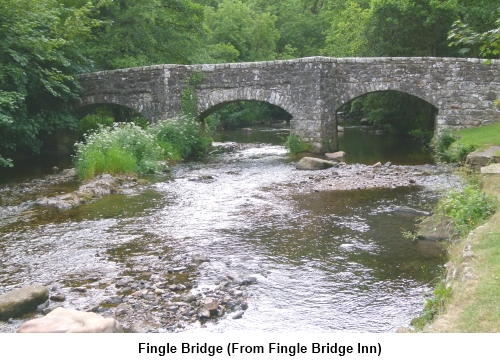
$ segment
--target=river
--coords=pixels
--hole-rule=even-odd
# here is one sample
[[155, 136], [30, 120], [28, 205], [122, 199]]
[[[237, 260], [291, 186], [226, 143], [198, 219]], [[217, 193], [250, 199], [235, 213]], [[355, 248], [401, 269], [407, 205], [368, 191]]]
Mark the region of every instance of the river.
[[[144, 270], [157, 279], [191, 286], [191, 293], [209, 294], [223, 281], [253, 276], [257, 281], [241, 290], [249, 305], [241, 319], [231, 319], [228, 312], [224, 317], [201, 322], [194, 319], [177, 326], [179, 331], [326, 332], [392, 332], [401, 326], [408, 326], [411, 319], [418, 314], [445, 262], [446, 249], [435, 242], [406, 240], [401, 230], [414, 230], [415, 216], [393, 212], [396, 205], [429, 209], [436, 197], [436, 189], [415, 185], [357, 190], [311, 190], [304, 187], [294, 166], [297, 159], [289, 156], [281, 145], [286, 130], [269, 128], [249, 132], [229, 132], [216, 137], [216, 146], [229, 146], [227, 152], [217, 152], [202, 161], [191, 161], [174, 166], [170, 174], [148, 177], [149, 184], [122, 193], [105, 196], [98, 201], [63, 211], [33, 205], [34, 194], [27, 193], [24, 197], [8, 198], [13, 182], [0, 184], [2, 211], [0, 222], [0, 292], [21, 285], [39, 283], [66, 294], [66, 301], [59, 305], [82, 309], [98, 306], [104, 315], [111, 314], [118, 303], [128, 302], [137, 309], [147, 303], [157, 314], [147, 315], [155, 324], [139, 321], [148, 327], [147, 331], [171, 331], [161, 324], [163, 317], [157, 302], [140, 302], [129, 295], [114, 301], [110, 298], [119, 294], [113, 283], [125, 277], [137, 282], [144, 280]], [[347, 152], [347, 164], [383, 162], [418, 165], [432, 163], [430, 154], [404, 142], [352, 129], [340, 138], [341, 149]], [[24, 319], [8, 323], [0, 322], [0, 332], [14, 331]], [[77, 188], [77, 183], [71, 182], [49, 189], [54, 194]], [[197, 254], [207, 256], [209, 261], [197, 264], [186, 264], [186, 258]], [[76, 286], [87, 286], [84, 294], [71, 290]], [[25, 177], [27, 172], [17, 171], [10, 178]], [[432, 176], [441, 180], [447, 176]]]

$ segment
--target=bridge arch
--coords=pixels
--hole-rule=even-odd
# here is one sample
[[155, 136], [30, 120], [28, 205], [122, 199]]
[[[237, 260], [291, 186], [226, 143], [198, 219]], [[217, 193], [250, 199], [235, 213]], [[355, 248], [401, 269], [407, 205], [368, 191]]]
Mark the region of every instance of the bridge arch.
[[395, 91], [419, 98], [427, 102], [439, 110], [439, 100], [436, 94], [410, 83], [391, 83], [387, 84], [383, 83], [370, 83], [372, 84], [354, 85], [350, 86], [348, 90], [339, 97], [340, 104], [336, 104], [336, 111], [345, 104], [365, 95], [378, 92]]
[[152, 105], [150, 104], [148, 95], [141, 94], [139, 98], [138, 94], [132, 97], [122, 94], [95, 94], [90, 96], [82, 97], [79, 103], [74, 105], [73, 110], [79, 118], [82, 118], [96, 109], [102, 106], [120, 106], [134, 111], [152, 122], [158, 121], [154, 116], [154, 112], [151, 112]]
[[222, 90], [217, 90], [206, 92], [198, 92], [198, 101], [199, 115], [200, 119], [203, 119], [213, 112], [232, 102], [245, 101], [253, 101], [264, 102], [278, 107], [285, 111], [293, 118], [299, 114], [299, 109], [294, 103], [289, 96], [281, 92], [273, 90], [258, 89], [247, 87]]

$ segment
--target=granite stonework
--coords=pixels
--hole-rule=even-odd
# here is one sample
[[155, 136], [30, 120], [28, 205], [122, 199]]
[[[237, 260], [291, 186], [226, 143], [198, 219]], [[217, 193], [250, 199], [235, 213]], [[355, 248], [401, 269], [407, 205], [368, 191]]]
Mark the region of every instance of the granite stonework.
[[500, 121], [500, 115], [492, 102], [500, 97], [500, 60], [493, 60], [489, 66], [479, 59], [453, 58], [396, 57], [376, 58], [342, 58], [312, 57], [291, 60], [245, 63], [190, 65], [162, 65], [106, 71], [81, 75], [79, 79], [82, 86], [80, 112], [85, 113], [101, 104], [119, 104], [136, 110], [153, 122], [179, 115], [182, 111], [181, 98], [188, 77], [194, 72], [203, 72], [203, 80], [197, 89], [199, 111], [202, 118], [228, 102], [243, 100], [263, 101], [280, 107], [292, 115], [291, 132], [309, 141], [315, 152], [333, 151], [337, 144], [336, 110], [347, 102], [368, 93], [389, 90], [396, 90], [422, 98], [436, 107], [436, 134], [445, 129], [455, 130], [494, 123]]

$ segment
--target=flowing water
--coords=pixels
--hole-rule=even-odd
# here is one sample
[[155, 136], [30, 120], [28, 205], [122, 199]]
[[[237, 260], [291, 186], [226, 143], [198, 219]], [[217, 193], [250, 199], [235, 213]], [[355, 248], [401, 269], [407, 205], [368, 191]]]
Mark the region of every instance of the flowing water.
[[[97, 279], [103, 280], [147, 269], [166, 275], [165, 269], [179, 263], [185, 255], [196, 253], [208, 255], [211, 260], [170, 278], [174, 282], [190, 281], [195, 292], [210, 288], [223, 276], [256, 276], [257, 283], [248, 287], [249, 307], [242, 319], [235, 320], [226, 318], [188, 325], [187, 330], [232, 331], [305, 332], [390, 332], [406, 324], [421, 311], [425, 293], [429, 292], [444, 263], [445, 250], [434, 242], [405, 240], [401, 233], [402, 229], [413, 230], [415, 216], [393, 213], [393, 206], [419, 206], [434, 202], [434, 192], [418, 187], [306, 193], [292, 185], [295, 174], [294, 161], [279, 144], [288, 131], [269, 129], [250, 133], [234, 132], [218, 136], [217, 145], [227, 145], [228, 140], [243, 143], [260, 142], [230, 152], [216, 153], [205, 160], [188, 162], [175, 166], [170, 175], [151, 177], [151, 184], [124, 194], [108, 195], [96, 202], [65, 211], [56, 211], [30, 206], [29, 197], [15, 205], [3, 206], [4, 219], [0, 219], [0, 288], [36, 283], [65, 287], [82, 285]], [[363, 155], [355, 153], [357, 140], [367, 151], [370, 137], [377, 144], [381, 136], [353, 133], [350, 139], [348, 133], [341, 139], [341, 146], [352, 158], [349, 162], [363, 162]], [[106, 296], [106, 284], [94, 283], [87, 296], [69, 295], [67, 303], [82, 307], [98, 303]], [[399, 146], [398, 153], [376, 155], [377, 161], [400, 160], [416, 164], [429, 162], [429, 155], [424, 153], [417, 157], [414, 149], [404, 150]], [[365, 162], [373, 163], [373, 153], [366, 151]], [[8, 214], [8, 208], [23, 210]]]

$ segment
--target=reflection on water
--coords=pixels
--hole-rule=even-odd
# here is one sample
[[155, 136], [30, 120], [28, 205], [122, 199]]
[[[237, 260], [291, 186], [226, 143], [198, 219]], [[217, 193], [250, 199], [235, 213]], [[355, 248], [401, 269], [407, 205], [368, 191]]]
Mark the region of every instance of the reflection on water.
[[389, 161], [398, 165], [414, 165], [433, 164], [434, 160], [430, 149], [417, 142], [411, 138], [398, 136], [386, 135], [379, 135], [375, 134], [367, 128], [346, 128], [344, 132], [339, 133], [339, 148], [347, 153], [346, 160], [347, 163], [361, 163], [371, 165], [377, 162], [385, 163]]
[[[220, 139], [268, 142], [233, 152], [214, 155], [203, 162], [188, 162], [175, 167], [171, 176], [155, 177], [151, 186], [130, 195], [109, 195], [94, 203], [63, 212], [43, 211], [36, 215], [0, 228], [0, 285], [39, 283], [71, 285], [94, 276], [115, 277], [133, 269], [150, 268], [165, 276], [164, 266], [189, 252], [208, 255], [210, 260], [180, 275], [177, 282], [192, 281], [196, 292], [212, 286], [225, 275], [256, 276], [258, 283], [248, 287], [249, 307], [242, 320], [224, 319], [206, 324], [204, 330], [216, 331], [323, 332], [349, 331], [380, 332], [393, 331], [410, 320], [420, 310], [424, 292], [432, 288], [431, 281], [440, 273], [445, 251], [434, 243], [404, 240], [400, 229], [413, 229], [413, 217], [391, 213], [393, 205], [415, 206], [433, 201], [430, 193], [418, 188], [381, 189], [354, 191], [336, 191], [302, 194], [287, 186], [293, 176], [294, 167], [280, 143], [280, 134], [287, 134], [286, 130], [227, 134]], [[103, 292], [96, 291], [90, 298], [98, 302]], [[75, 297], [74, 304], [89, 305], [89, 301], [80, 301]], [[195, 331], [201, 327], [196, 324], [189, 329]]]

